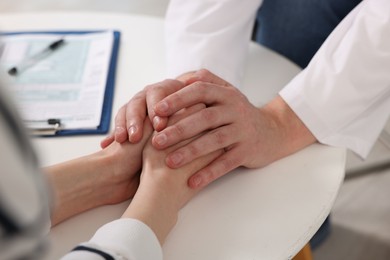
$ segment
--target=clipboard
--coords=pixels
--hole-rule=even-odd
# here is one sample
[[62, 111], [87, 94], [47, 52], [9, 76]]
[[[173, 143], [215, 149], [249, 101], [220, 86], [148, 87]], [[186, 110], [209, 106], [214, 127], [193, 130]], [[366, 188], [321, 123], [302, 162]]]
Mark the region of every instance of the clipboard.
[[43, 136], [47, 137], [54, 136], [88, 135], [101, 134], [105, 134], [109, 131], [110, 127], [115, 81], [117, 62], [119, 50], [121, 32], [116, 30], [96, 30], [76, 31], [66, 30], [64, 31], [30, 31], [8, 32], [0, 32], [0, 36], [5, 35], [37, 34], [38, 35], [56, 35], [60, 36], [73, 35], [82, 35], [101, 32], [112, 31], [113, 35], [113, 43], [108, 68], [107, 78], [104, 93], [103, 105], [102, 107], [100, 123], [97, 128], [79, 129], [62, 129], [60, 121], [57, 120], [54, 124], [53, 119], [49, 119], [45, 122], [40, 122], [34, 126], [34, 124], [27, 124], [31, 134], [35, 136]]

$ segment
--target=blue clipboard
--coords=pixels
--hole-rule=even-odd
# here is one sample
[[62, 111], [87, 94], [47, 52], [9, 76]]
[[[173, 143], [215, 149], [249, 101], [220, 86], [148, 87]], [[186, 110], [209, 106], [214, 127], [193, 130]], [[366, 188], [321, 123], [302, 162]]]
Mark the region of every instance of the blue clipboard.
[[[94, 129], [63, 129], [59, 128], [59, 130], [54, 129], [50, 134], [37, 134], [40, 136], [61, 136], [82, 135], [101, 134], [105, 134], [109, 131], [111, 118], [116, 73], [117, 62], [119, 50], [121, 32], [116, 30], [112, 30], [114, 39], [107, 77], [101, 119], [100, 123], [98, 127]], [[68, 35], [76, 35], [94, 33], [108, 31], [106, 30], [99, 30], [77, 31], [71, 31], [68, 30], [64, 31], [31, 31], [9, 32], [0, 32], [0, 36], [3, 35], [33, 34], [37, 34]]]

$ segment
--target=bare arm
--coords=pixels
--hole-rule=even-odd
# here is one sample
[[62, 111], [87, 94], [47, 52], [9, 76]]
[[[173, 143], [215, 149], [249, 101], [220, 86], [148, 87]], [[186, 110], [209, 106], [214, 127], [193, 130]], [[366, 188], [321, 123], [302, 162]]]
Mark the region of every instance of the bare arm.
[[144, 135], [142, 141], [137, 144], [132, 144], [128, 142], [121, 144], [115, 142], [106, 148], [93, 154], [56, 165], [48, 167], [44, 169], [49, 180], [54, 194], [55, 200], [51, 218], [53, 226], [72, 216], [87, 210], [101, 205], [118, 203], [132, 197], [136, 191], [139, 181], [139, 172], [141, 165], [142, 150], [151, 132], [151, 127], [149, 122], [145, 120]]

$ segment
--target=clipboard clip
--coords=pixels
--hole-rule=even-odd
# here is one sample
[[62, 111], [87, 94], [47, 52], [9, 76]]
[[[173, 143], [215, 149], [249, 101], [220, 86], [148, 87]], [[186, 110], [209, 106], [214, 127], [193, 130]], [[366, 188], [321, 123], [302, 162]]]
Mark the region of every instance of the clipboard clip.
[[49, 118], [51, 119], [43, 120], [24, 120], [25, 124], [31, 135], [36, 136], [47, 136], [56, 135], [57, 131], [61, 130], [62, 129], [61, 120], [59, 119]]

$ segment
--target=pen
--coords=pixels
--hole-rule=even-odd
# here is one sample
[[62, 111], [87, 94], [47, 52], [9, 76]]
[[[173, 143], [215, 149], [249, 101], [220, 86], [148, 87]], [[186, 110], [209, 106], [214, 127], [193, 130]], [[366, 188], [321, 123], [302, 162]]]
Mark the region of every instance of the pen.
[[41, 136], [54, 135], [58, 132], [57, 131], [61, 130], [63, 126], [62, 127], [61, 121], [60, 119], [52, 118], [48, 118], [50, 119], [42, 120], [24, 120], [25, 123], [28, 130], [29, 129], [30, 130], [30, 134], [34, 136]]
[[21, 61], [21, 63], [13, 67], [8, 70], [8, 74], [13, 76], [18, 74], [25, 70], [26, 69], [34, 65], [38, 62], [46, 57], [56, 50], [60, 48], [65, 42], [66, 41], [62, 38], [60, 39], [55, 41], [49, 44], [46, 48], [39, 52], [31, 56], [26, 58], [26, 59]]
[[61, 125], [61, 120], [56, 118], [48, 118], [50, 119], [42, 120], [24, 120], [24, 122], [31, 124], [43, 123], [47, 123], [49, 125]]

